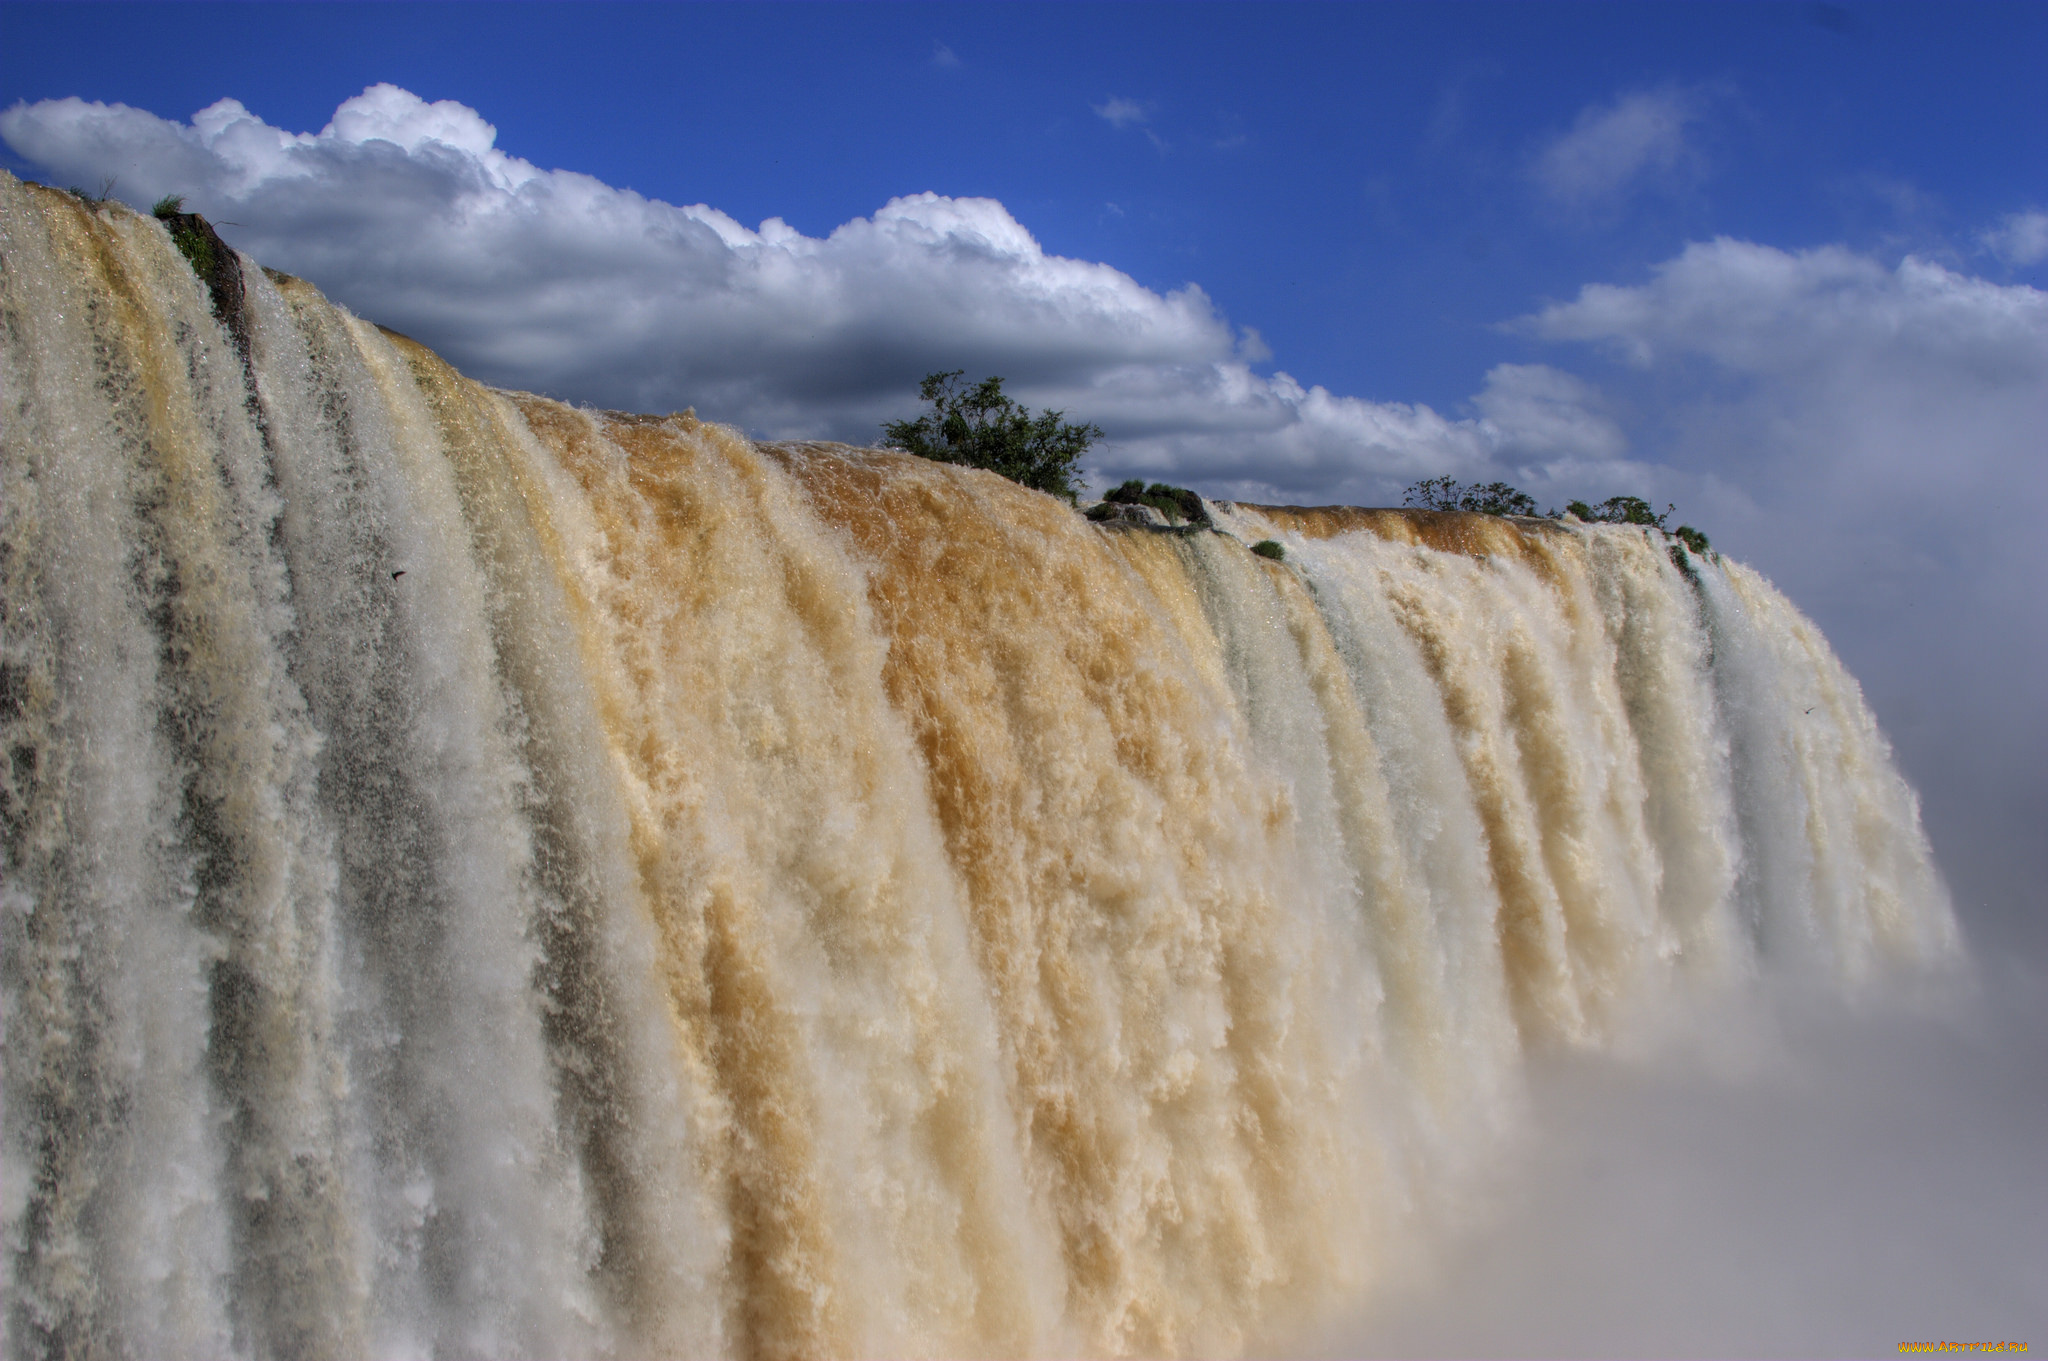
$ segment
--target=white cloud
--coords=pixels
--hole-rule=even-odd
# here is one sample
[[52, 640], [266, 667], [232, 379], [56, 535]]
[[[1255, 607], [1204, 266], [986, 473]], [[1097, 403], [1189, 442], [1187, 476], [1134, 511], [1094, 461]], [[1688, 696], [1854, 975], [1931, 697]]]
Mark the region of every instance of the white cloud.
[[1984, 245], [2006, 263], [2021, 266], [2033, 265], [2048, 258], [2048, 212], [2030, 210], [2006, 215], [1997, 226], [1983, 233], [1980, 238]]
[[1639, 286], [1586, 285], [1574, 301], [1549, 307], [1523, 324], [1545, 339], [1605, 342], [1642, 368], [1655, 364], [1660, 354], [1701, 354], [1734, 371], [1783, 380], [1793, 374], [1856, 373], [1872, 386], [1911, 374], [1918, 385], [1965, 381], [1997, 388], [2029, 387], [2048, 375], [2048, 294], [2023, 286], [2003, 286], [1910, 256], [1891, 268], [1870, 257], [1834, 246], [1796, 252], [1723, 238], [1695, 244], [1655, 269], [1652, 283]]
[[941, 41], [934, 40], [931, 58], [931, 64], [942, 69], [954, 69], [961, 66], [961, 59], [948, 45]]
[[309, 277], [359, 312], [445, 348], [452, 360], [490, 379], [633, 408], [693, 401], [759, 427], [798, 423], [927, 366], [995, 367], [1031, 384], [1120, 363], [1196, 363], [1230, 356], [1233, 334], [1197, 286], [1157, 294], [1108, 266], [1049, 255], [998, 202], [923, 194], [902, 197], [817, 239], [772, 218], [751, 229], [707, 205], [671, 206], [572, 172], [546, 171], [496, 149], [494, 130], [471, 110], [379, 85], [343, 105], [319, 134], [287, 134], [225, 100], [181, 126], [138, 110], [66, 100], [13, 108], [0, 117], [0, 131], [19, 152], [68, 176], [84, 165], [110, 166], [136, 201], [179, 191], [193, 208], [236, 223], [230, 239], [266, 263]]
[[1527, 460], [1554, 459], [1591, 460], [1619, 458], [1628, 445], [1623, 433], [1606, 412], [1599, 394], [1580, 378], [1544, 365], [1500, 364], [1487, 373], [1485, 389], [1474, 399], [1487, 424], [1498, 433], [1498, 451], [1503, 458]]
[[1537, 154], [1530, 171], [1540, 189], [1556, 203], [1575, 210], [1596, 207], [1617, 198], [1645, 176], [1674, 171], [1689, 159], [1686, 129], [1700, 118], [1699, 99], [1691, 93], [1671, 89], [1623, 94], [1611, 104], [1586, 108], [1579, 113], [1571, 129], [1553, 139]]
[[307, 277], [359, 313], [414, 336], [484, 380], [626, 409], [665, 410], [686, 406], [764, 434], [871, 440], [925, 371], [957, 367], [1003, 374], [1021, 400], [1063, 408], [1104, 425], [1114, 442], [1104, 462], [1135, 461], [1268, 496], [1348, 493], [1383, 499], [1414, 475], [1479, 467], [1499, 449], [1555, 447], [1562, 427], [1547, 408], [1528, 432], [1498, 403], [1481, 420], [1450, 420], [1423, 406], [1368, 403], [1251, 370], [1270, 355], [1256, 331], [1234, 331], [1197, 285], [1159, 294], [1110, 266], [1049, 255], [999, 202], [924, 194], [901, 197], [816, 239], [771, 218], [752, 230], [705, 204], [676, 207], [569, 172], [543, 170], [496, 148], [495, 129], [472, 110], [381, 84], [346, 102], [318, 134], [289, 134], [225, 100], [180, 125], [139, 110], [72, 99], [17, 106], [0, 115], [0, 136], [63, 179], [115, 173], [134, 202], [180, 192], [258, 260]]
[[1112, 96], [1103, 103], [1090, 106], [1096, 114], [1116, 127], [1121, 128], [1144, 124], [1149, 118], [1148, 106], [1133, 100]]
[[[1838, 519], [1853, 543], [1813, 551], [1837, 570], [1893, 573], [1940, 545], [1952, 566], [1990, 552], [1996, 525], [2033, 537], [2032, 522], [2048, 502], [2048, 293], [2023, 285], [2000, 285], [1909, 256], [1892, 265], [1836, 246], [1792, 252], [1726, 238], [1692, 245], [1636, 286], [1594, 285], [1520, 323], [1544, 340], [1588, 342], [1612, 350], [1654, 388], [1672, 420], [1676, 461], [1735, 473], [1762, 501], [1823, 530]], [[2041, 633], [2048, 611], [2036, 605], [2014, 622], [2022, 633]]]

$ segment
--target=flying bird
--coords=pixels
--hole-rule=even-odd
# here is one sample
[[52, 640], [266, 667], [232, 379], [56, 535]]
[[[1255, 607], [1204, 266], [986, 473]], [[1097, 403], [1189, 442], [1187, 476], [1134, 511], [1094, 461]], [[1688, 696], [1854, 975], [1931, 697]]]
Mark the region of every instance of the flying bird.
[[394, 581], [406, 574], [405, 569], [401, 569], [391, 572], [391, 579]]

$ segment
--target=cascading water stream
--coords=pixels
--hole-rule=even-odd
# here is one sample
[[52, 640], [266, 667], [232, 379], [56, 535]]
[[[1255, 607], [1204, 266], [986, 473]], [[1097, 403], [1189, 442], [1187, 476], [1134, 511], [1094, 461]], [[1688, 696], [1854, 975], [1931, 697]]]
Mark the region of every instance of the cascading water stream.
[[4, 1349], [8, 1355], [761, 1355], [1225, 1352], [1354, 1300], [1514, 1124], [1526, 1051], [1613, 1043], [1678, 994], [1789, 968], [1849, 989], [1960, 958], [1954, 921], [1906, 787], [1856, 687], [1815, 629], [1758, 575], [1638, 529], [1416, 513], [1217, 506], [1218, 534], [1106, 529], [991, 475], [838, 445], [757, 445], [693, 418], [601, 414], [470, 383], [425, 350], [244, 259], [247, 363], [158, 223], [0, 177], [0, 726], [4, 726]]

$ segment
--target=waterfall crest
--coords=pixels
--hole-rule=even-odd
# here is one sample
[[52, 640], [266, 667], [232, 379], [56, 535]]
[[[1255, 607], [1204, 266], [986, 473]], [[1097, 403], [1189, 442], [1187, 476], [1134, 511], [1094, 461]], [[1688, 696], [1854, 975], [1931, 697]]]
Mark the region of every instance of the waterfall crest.
[[1852, 990], [1960, 959], [1955, 921], [1906, 786], [1858, 690], [1817, 630], [1758, 574], [1638, 529], [1415, 512], [1215, 506], [1218, 533], [1104, 528], [993, 475], [835, 444], [758, 445], [692, 417], [599, 413], [471, 383], [422, 348], [242, 259], [247, 357], [158, 223], [0, 176], [0, 660], [6, 1353], [11, 1356], [1135, 1354], [1229, 1351], [1351, 1301], [1515, 1120], [1525, 1053], [1615, 1043], [1676, 994], [1792, 969]]

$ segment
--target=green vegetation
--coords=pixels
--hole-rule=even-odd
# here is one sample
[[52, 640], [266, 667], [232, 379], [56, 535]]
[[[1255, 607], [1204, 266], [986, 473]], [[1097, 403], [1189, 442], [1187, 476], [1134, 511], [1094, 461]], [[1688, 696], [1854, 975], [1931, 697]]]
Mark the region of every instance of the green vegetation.
[[883, 444], [934, 460], [990, 470], [1025, 486], [1073, 501], [1078, 497], [1078, 461], [1103, 433], [1097, 425], [1064, 423], [1063, 412], [1048, 410], [1035, 415], [1003, 394], [1001, 377], [991, 376], [970, 387], [961, 382], [965, 370], [929, 373], [920, 384], [920, 398], [932, 408], [914, 420], [887, 422], [883, 427]]
[[1460, 511], [1501, 516], [1535, 516], [1538, 512], [1533, 498], [1503, 482], [1467, 485], [1447, 476], [1414, 482], [1404, 493], [1404, 506], [1441, 511]]
[[1649, 503], [1640, 498], [1631, 496], [1614, 496], [1592, 507], [1580, 501], [1569, 501], [1566, 509], [1580, 520], [1591, 523], [1635, 524], [1665, 529], [1665, 521], [1676, 507], [1667, 503], [1666, 511], [1660, 514], [1653, 513]]
[[[1191, 490], [1157, 482], [1148, 485], [1141, 479], [1129, 479], [1104, 495], [1104, 507], [1121, 504], [1148, 506], [1160, 512], [1170, 525], [1186, 525], [1198, 527], [1212, 527], [1212, 523], [1199, 496]], [[1107, 518], [1109, 512], [1105, 511], [1094, 518]]]
[[164, 223], [174, 243], [200, 278], [210, 284], [220, 270], [220, 258], [215, 246], [218, 237], [199, 215], [182, 212], [183, 198], [178, 196], [166, 196], [153, 207], [153, 215]]
[[[1413, 482], [1405, 492], [1404, 505], [1422, 509], [1504, 515], [1535, 516], [1535, 499], [1502, 482], [1467, 485], [1445, 476]], [[1593, 506], [1578, 500], [1568, 501], [1566, 514], [1588, 523], [1639, 525], [1656, 529], [1683, 542], [1672, 547], [1673, 561], [1690, 576], [1693, 570], [1685, 550], [1704, 557], [1714, 557], [1706, 533], [1687, 525], [1669, 529], [1666, 522], [1676, 507], [1668, 502], [1665, 511], [1657, 514], [1642, 497], [1614, 496]], [[1554, 508], [1546, 513], [1548, 519], [1562, 518]]]
[[1653, 513], [1648, 502], [1638, 497], [1616, 495], [1592, 507], [1581, 501], [1569, 501], [1567, 508], [1570, 514], [1585, 522], [1640, 525], [1657, 529], [1681, 542], [1670, 547], [1673, 563], [1690, 578], [1695, 573], [1686, 550], [1703, 557], [1714, 557], [1707, 534], [1689, 525], [1681, 525], [1674, 529], [1667, 527], [1666, 521], [1675, 511], [1675, 505], [1668, 503], [1663, 514]]
[[1285, 559], [1285, 547], [1276, 540], [1266, 539], [1251, 545], [1251, 551], [1255, 554], [1278, 561]]
[[88, 209], [97, 212], [112, 200], [114, 190], [118, 178], [109, 176], [103, 179], [100, 186], [99, 192], [95, 194], [75, 185], [68, 187], [67, 191], [84, 204]]

